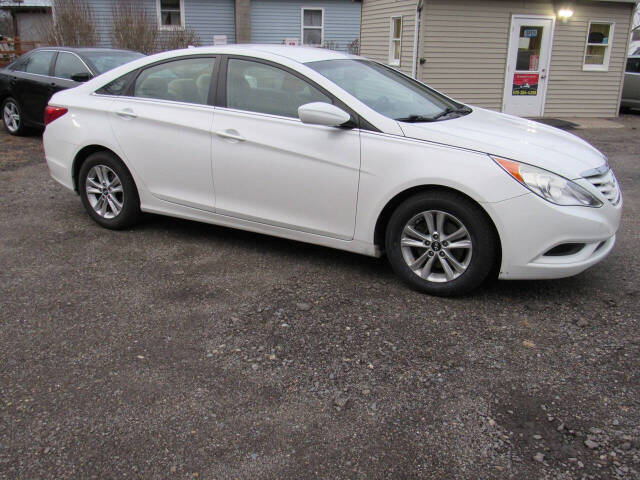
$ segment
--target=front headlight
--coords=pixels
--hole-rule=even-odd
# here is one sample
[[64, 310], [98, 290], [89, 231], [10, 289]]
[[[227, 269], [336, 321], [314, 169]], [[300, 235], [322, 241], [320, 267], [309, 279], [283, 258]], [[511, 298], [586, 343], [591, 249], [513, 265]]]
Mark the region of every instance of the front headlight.
[[570, 180], [546, 170], [523, 163], [492, 156], [490, 157], [517, 181], [537, 195], [550, 202], [558, 205], [569, 206], [578, 206], [599, 207], [604, 204], [581, 186]]

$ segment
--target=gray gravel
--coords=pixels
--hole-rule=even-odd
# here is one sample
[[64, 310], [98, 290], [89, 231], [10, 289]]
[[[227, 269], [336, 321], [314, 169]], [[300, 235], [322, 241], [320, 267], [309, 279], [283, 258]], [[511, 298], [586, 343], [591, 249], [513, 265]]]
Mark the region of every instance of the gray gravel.
[[640, 116], [626, 115], [617, 120], [626, 128], [576, 131], [608, 154], [625, 194], [624, 216], [616, 248], [607, 260], [576, 278], [553, 281], [492, 283], [461, 299], [432, 298], [413, 292], [397, 281], [386, 261], [209, 225], [155, 216], [130, 231], [110, 232], [90, 222], [77, 197], [49, 179], [38, 136], [14, 138], [0, 130], [0, 277], [2, 304], [0, 316], [0, 478], [39, 479], [90, 478], [408, 478], [469, 479], [473, 478], [636, 479], [640, 477], [639, 294]]

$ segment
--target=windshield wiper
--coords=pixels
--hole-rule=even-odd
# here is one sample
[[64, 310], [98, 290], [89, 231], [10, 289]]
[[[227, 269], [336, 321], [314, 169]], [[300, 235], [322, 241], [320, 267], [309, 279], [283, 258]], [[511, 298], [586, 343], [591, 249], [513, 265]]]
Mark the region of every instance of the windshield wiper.
[[458, 113], [465, 113], [463, 114], [471, 113], [472, 111], [472, 109], [470, 107], [466, 106], [461, 106], [461, 107], [454, 109], [453, 112]]
[[412, 114], [406, 117], [396, 118], [395, 120], [409, 123], [432, 122], [438, 120], [438, 119], [451, 113], [468, 113], [472, 110], [465, 106], [456, 108], [448, 106], [442, 111], [430, 117], [422, 115], [416, 114]]
[[434, 117], [429, 117], [417, 114], [412, 114], [408, 116], [407, 117], [395, 118], [396, 121], [400, 121], [410, 123], [427, 122], [431, 122], [435, 120]]

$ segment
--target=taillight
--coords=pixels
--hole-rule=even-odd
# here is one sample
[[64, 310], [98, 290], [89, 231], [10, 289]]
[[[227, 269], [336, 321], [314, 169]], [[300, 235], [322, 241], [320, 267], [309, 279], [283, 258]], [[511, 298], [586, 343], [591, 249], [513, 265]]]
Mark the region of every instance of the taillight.
[[68, 112], [68, 108], [52, 106], [48, 105], [45, 109], [44, 120], [45, 126], [64, 115]]

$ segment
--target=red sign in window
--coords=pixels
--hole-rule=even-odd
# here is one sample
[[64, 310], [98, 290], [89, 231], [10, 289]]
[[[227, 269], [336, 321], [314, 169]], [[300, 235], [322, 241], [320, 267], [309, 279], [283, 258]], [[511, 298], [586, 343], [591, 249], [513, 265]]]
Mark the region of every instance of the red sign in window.
[[512, 95], [516, 96], [520, 96], [524, 95], [529, 96], [533, 96], [537, 95], [538, 89], [539, 78], [539, 74], [529, 74], [515, 73], [513, 79], [513, 84]]

